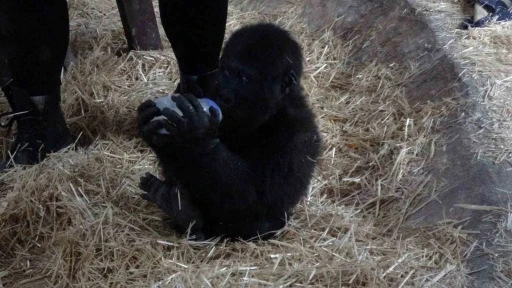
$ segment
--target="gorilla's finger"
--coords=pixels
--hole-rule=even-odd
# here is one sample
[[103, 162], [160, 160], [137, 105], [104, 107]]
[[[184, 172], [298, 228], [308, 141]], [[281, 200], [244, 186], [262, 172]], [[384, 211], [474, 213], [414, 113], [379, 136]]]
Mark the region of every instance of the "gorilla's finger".
[[150, 195], [147, 196], [150, 196], [156, 193], [163, 184], [163, 183], [160, 179], [148, 172], [140, 179], [139, 187]]
[[168, 121], [172, 123], [178, 127], [180, 129], [182, 129], [184, 126], [186, 122], [186, 120], [175, 111], [171, 109], [167, 108], [164, 108], [162, 111], [162, 115], [166, 117]]
[[159, 179], [151, 173], [150, 172], [146, 172], [144, 176], [141, 177], [142, 180], [142, 178], [147, 179], [145, 180], [152, 182], [150, 181], [155, 181], [155, 180], [159, 181]]
[[203, 110], [202, 106], [199, 101], [194, 95], [190, 94], [185, 94], [184, 96], [193, 107], [197, 113]]
[[152, 135], [158, 132], [159, 129], [165, 128], [163, 121], [152, 121], [148, 123], [142, 128], [142, 130], [143, 134], [148, 135]]
[[138, 187], [142, 190], [149, 193], [151, 189], [150, 182], [151, 184], [151, 176], [153, 176], [152, 174], [148, 173], [146, 173], [145, 176], [143, 176], [140, 178]]
[[[142, 128], [142, 138], [148, 139], [148, 143], [158, 146], [162, 146], [167, 144], [171, 142], [173, 137], [178, 133], [177, 129], [167, 120], [159, 120], [157, 121], [153, 121], [149, 123]], [[169, 133], [162, 133], [162, 130], [164, 130]]]
[[[146, 138], [150, 137], [151, 140], [149, 142], [157, 146], [162, 146], [167, 144], [172, 141], [173, 137], [174, 137], [179, 133], [175, 126], [167, 120], [156, 120], [158, 121], [153, 121], [143, 127], [142, 130], [143, 136], [145, 135]], [[162, 133], [161, 130], [164, 130], [168, 133]]]
[[159, 120], [162, 122], [162, 126], [163, 124], [165, 131], [166, 129], [168, 133], [172, 135], [175, 135], [177, 132], [176, 124], [173, 123], [168, 120]]
[[138, 118], [139, 116], [139, 119], [140, 123], [144, 124], [150, 121], [155, 117], [162, 115], [162, 114], [159, 108], [155, 107], [151, 107], [141, 112], [140, 112]]
[[210, 114], [210, 118], [215, 124], [219, 124], [220, 122], [220, 113], [217, 109], [212, 106], [210, 106], [209, 109]]
[[139, 105], [138, 110], [139, 113], [149, 108], [157, 106], [156, 105], [156, 103], [151, 100], [147, 100], [145, 101], [141, 104]]
[[148, 201], [153, 202], [152, 200], [147, 193], [142, 193], [140, 194], [139, 194], [142, 199]]
[[183, 96], [180, 96], [176, 98], [176, 105], [179, 110], [182, 111], [183, 115], [184, 118], [189, 119], [194, 119], [195, 117], [196, 112], [194, 107], [192, 105], [188, 100], [188, 99]]

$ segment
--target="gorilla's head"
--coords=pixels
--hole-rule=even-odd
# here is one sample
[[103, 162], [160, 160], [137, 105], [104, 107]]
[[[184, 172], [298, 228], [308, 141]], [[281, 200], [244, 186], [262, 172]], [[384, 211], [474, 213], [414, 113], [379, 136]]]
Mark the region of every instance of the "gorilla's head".
[[224, 118], [223, 122], [233, 128], [253, 130], [273, 116], [283, 107], [285, 97], [294, 97], [300, 94], [300, 78], [302, 74], [302, 55], [300, 45], [291, 37], [288, 32], [272, 24], [257, 24], [244, 27], [234, 33], [226, 43], [220, 62], [220, 93], [216, 100], [223, 112]]

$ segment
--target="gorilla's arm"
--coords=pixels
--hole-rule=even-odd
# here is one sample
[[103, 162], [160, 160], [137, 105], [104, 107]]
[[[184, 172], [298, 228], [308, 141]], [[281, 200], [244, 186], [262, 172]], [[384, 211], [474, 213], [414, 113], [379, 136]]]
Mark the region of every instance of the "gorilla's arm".
[[[221, 143], [205, 154], [190, 154], [183, 163], [188, 163], [176, 170], [178, 180], [186, 186], [188, 191], [195, 191], [202, 200], [212, 206], [223, 211], [231, 211], [236, 215], [262, 213], [266, 210], [278, 213], [285, 212], [297, 203], [309, 184], [309, 180], [314, 168], [314, 160], [318, 154], [319, 138], [315, 131], [296, 134], [283, 132], [280, 138], [269, 142], [266, 147], [262, 147], [248, 160], [244, 160], [238, 155], [230, 151], [228, 147]], [[264, 151], [261, 155], [258, 151]]]
[[[266, 188], [262, 197], [264, 206], [269, 207], [277, 212], [289, 212], [288, 210], [297, 204], [300, 198], [304, 196], [308, 187], [315, 165], [315, 160], [319, 153], [320, 141], [320, 137], [315, 128], [313, 126], [311, 130], [307, 128], [302, 131], [283, 133], [274, 146], [276, 152], [272, 155], [268, 155], [266, 163], [260, 166], [264, 169], [262, 175]], [[303, 127], [310, 123], [304, 123]], [[298, 126], [303, 123], [297, 122]]]

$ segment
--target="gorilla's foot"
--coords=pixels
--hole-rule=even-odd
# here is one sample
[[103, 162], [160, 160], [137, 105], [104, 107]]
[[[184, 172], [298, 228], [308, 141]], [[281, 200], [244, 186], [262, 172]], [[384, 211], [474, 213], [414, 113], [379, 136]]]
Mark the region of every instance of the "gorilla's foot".
[[147, 193], [141, 195], [142, 198], [149, 201], [156, 203], [157, 199], [156, 200], [157, 195], [164, 186], [164, 182], [159, 179], [150, 173], [146, 173], [145, 175], [140, 178], [139, 187], [142, 190]]
[[139, 188], [145, 192], [141, 197], [146, 200], [152, 202], [165, 213], [169, 217], [164, 222], [179, 234], [184, 235], [188, 235], [189, 240], [198, 241], [203, 241], [204, 237], [202, 230], [204, 221], [201, 213], [192, 201], [186, 191], [182, 191], [178, 186], [170, 186], [150, 173], [147, 173], [140, 178]]

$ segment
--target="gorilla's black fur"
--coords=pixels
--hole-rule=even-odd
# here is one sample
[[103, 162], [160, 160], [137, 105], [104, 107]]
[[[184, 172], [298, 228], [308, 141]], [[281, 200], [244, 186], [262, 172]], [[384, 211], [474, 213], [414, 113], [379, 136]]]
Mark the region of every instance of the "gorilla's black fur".
[[[255, 237], [268, 238], [275, 231], [283, 228], [294, 207], [305, 194], [311, 180], [320, 146], [320, 138], [314, 116], [301, 91], [302, 59], [301, 48], [288, 32], [272, 24], [258, 24], [244, 27], [234, 33], [226, 43], [219, 67], [219, 93], [213, 97], [222, 110], [223, 118], [220, 123], [218, 113], [212, 108], [209, 116], [191, 94], [174, 98], [184, 117], [169, 109], [159, 110], [152, 101], [147, 101], [139, 106], [139, 121], [142, 136], [157, 154], [165, 179], [165, 183], [149, 174], [142, 178], [140, 186], [147, 193], [142, 196], [155, 203], [169, 216], [174, 228], [183, 233], [192, 223], [191, 234], [208, 238], [218, 236], [247, 239]], [[163, 114], [168, 120], [150, 122], [151, 118]], [[171, 135], [157, 134], [160, 128], [166, 128]]]

